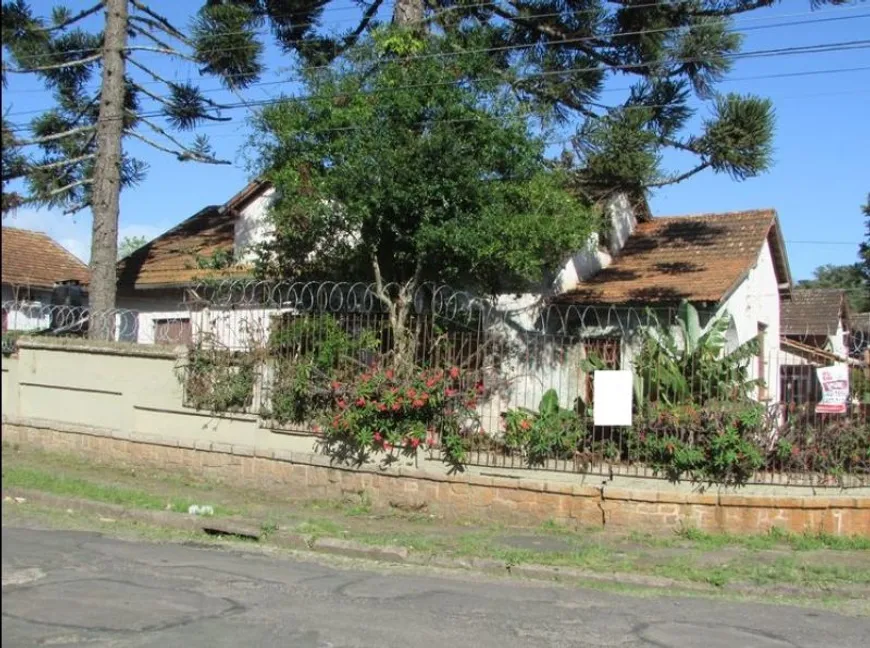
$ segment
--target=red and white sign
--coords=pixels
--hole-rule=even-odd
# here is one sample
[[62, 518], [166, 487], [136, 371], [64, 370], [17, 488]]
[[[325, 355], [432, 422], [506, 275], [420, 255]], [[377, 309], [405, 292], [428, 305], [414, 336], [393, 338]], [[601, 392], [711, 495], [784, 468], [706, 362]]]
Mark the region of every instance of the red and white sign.
[[817, 376], [822, 389], [822, 401], [816, 405], [815, 412], [825, 414], [838, 414], [845, 413], [849, 394], [849, 374], [847, 365], [836, 365], [817, 369]]

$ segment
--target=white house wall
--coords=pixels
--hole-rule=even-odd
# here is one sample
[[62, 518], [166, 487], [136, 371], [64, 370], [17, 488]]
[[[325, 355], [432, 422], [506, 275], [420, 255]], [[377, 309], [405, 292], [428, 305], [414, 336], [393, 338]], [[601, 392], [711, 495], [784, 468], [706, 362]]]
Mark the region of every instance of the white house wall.
[[29, 331], [47, 329], [51, 323], [51, 310], [47, 307], [51, 305], [52, 291], [48, 290], [30, 289], [30, 301], [23, 301], [22, 298], [24, 289], [4, 284], [2, 288], [2, 298], [3, 306], [7, 313], [7, 331]]
[[246, 263], [252, 263], [255, 259], [255, 249], [257, 245], [267, 241], [271, 236], [271, 232], [267, 217], [269, 205], [275, 192], [274, 188], [269, 188], [256, 198], [249, 202], [241, 212], [235, 223], [234, 230], [234, 259], [239, 262]]
[[767, 325], [763, 352], [767, 360], [765, 375], [760, 376], [757, 362], [750, 363], [750, 374], [753, 379], [763, 378], [767, 386], [768, 398], [774, 402], [778, 402], [780, 388], [778, 355], [780, 335], [780, 310], [779, 283], [769, 244], [765, 243], [754, 266], [749, 272], [746, 278], [722, 306], [719, 313], [730, 315], [733, 319], [733, 329], [729, 333], [729, 351], [752, 340], [758, 335], [759, 324]]

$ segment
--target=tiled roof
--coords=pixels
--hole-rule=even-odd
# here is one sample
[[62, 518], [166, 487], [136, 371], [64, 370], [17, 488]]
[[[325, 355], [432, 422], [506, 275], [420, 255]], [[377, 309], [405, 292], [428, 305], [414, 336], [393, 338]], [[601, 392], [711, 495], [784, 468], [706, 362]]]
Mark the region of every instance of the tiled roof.
[[39, 232], [9, 227], [2, 227], [2, 282], [6, 284], [49, 288], [62, 281], [75, 280], [83, 283], [88, 280], [88, 267], [71, 253], [47, 235]]
[[234, 251], [235, 223], [239, 210], [252, 199], [260, 195], [268, 186], [266, 182], [254, 181], [222, 206], [210, 206], [205, 208], [140, 248], [127, 257], [119, 261], [118, 269], [119, 287], [136, 288], [185, 285], [207, 277], [244, 275], [248, 273], [247, 269], [238, 267], [221, 271], [208, 271], [199, 267], [196, 259], [210, 256], [219, 251]]
[[654, 219], [639, 224], [611, 265], [579, 284], [577, 288], [554, 298], [555, 303], [594, 304], [620, 304], [669, 303], [684, 300], [696, 302], [718, 302], [729, 296], [756, 263], [764, 242], [770, 240], [779, 283], [790, 282], [787, 262], [774, 211], [770, 209]]
[[811, 335], [835, 335], [841, 316], [845, 318], [847, 313], [847, 304], [845, 291], [835, 289], [796, 289], [792, 291], [790, 299], [784, 299], [781, 304], [781, 334], [794, 336]]

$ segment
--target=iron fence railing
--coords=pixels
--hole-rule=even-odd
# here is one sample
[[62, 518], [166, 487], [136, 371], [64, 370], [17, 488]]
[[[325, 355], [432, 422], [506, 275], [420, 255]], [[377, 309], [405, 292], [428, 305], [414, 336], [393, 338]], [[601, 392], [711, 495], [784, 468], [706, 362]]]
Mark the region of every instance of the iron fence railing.
[[[685, 316], [678, 309], [559, 306], [533, 298], [492, 301], [442, 287], [423, 286], [411, 297], [407, 315], [398, 328], [383, 297], [394, 298], [395, 289], [359, 283], [272, 283], [239, 281], [203, 285], [190, 290], [183, 303], [138, 310], [124, 308], [97, 314], [86, 308], [4, 302], [4, 352], [12, 352], [18, 335], [86, 336], [94, 325], [109, 326], [116, 340], [147, 344], [185, 345], [187, 360], [183, 378], [185, 405], [209, 412], [238, 411], [258, 414], [262, 427], [329, 437], [331, 424], [347, 419], [371, 430], [364, 442], [371, 456], [402, 450], [383, 436], [404, 429], [397, 443], [416, 440], [416, 424], [421, 425], [422, 446], [434, 459], [455, 459], [459, 448], [462, 464], [516, 469], [568, 471], [587, 474], [694, 478], [700, 481], [859, 485], [870, 483], [870, 377], [865, 361], [849, 355], [832, 332], [831, 348], [818, 348], [818, 335], [785, 343], [775, 338], [740, 340], [732, 327], [718, 326], [716, 313], [695, 313], [698, 329], [689, 341]], [[608, 369], [631, 371], [633, 424], [625, 427], [594, 426], [594, 372]], [[849, 391], [842, 414], [816, 411], [822, 394], [816, 370], [829, 364], [846, 364], [850, 370]], [[457, 406], [456, 394], [468, 396]]]

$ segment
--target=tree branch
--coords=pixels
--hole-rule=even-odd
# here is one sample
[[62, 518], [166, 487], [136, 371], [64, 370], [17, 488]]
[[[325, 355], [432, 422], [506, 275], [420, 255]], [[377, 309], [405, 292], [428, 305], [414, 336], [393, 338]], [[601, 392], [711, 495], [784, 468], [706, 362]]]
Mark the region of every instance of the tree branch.
[[36, 165], [28, 165], [27, 170], [25, 174], [37, 170], [45, 170], [67, 166], [69, 166], [86, 160], [95, 158], [97, 154], [86, 154], [74, 158], [66, 159], [51, 163]]
[[84, 65], [93, 62], [102, 58], [102, 53], [98, 53], [78, 60], [43, 66], [28, 68], [18, 68], [6, 67], [4, 71], [13, 73], [24, 74], [43, 71], [63, 69], [76, 66]]
[[162, 31], [164, 33], [178, 40], [188, 46], [192, 46], [192, 42], [183, 34], [179, 32], [177, 33], [167, 29], [157, 21], [149, 18], [134, 15], [129, 19], [133, 22], [141, 23], [149, 28]]
[[[133, 83], [133, 85], [136, 89], [152, 99], [165, 106], [169, 107], [173, 106], [172, 102], [163, 97], [151, 92], [139, 84]], [[213, 115], [203, 114], [201, 117], [206, 120], [221, 122], [227, 122], [233, 119], [229, 117], [218, 117]], [[223, 107], [218, 104], [204, 98], [205, 102], [216, 108]]]
[[[131, 130], [125, 132], [129, 135], [151, 146], [156, 149], [174, 156], [180, 161], [193, 161], [210, 164], [223, 165], [230, 165], [231, 162], [201, 155], [180, 144], [173, 138], [167, 134], [157, 126], [156, 130], [176, 144], [183, 150], [180, 151], [169, 148], [137, 132]], [[148, 125], [154, 128], [153, 124]]]
[[387, 306], [391, 313], [394, 311], [394, 305], [392, 301], [386, 293], [379, 263], [376, 254], [372, 254], [371, 260], [375, 278], [375, 282], [376, 296]]
[[92, 184], [94, 179], [90, 178], [85, 178], [50, 191], [42, 197], [35, 198], [30, 202], [36, 202], [43, 199], [45, 197], [51, 197], [71, 190], [81, 186]]
[[657, 188], [681, 182], [694, 175], [710, 167], [712, 163], [708, 162], [704, 162], [694, 168], [678, 176], [652, 183], [646, 184], [646, 188]]
[[98, 2], [97, 4], [88, 9], [84, 10], [64, 21], [58, 24], [46, 29], [46, 31], [56, 31], [64, 29], [69, 26], [97, 12], [104, 7], [102, 2]]
[[193, 57], [183, 53], [173, 48], [145, 46], [130, 46], [124, 49], [129, 52], [134, 51], [147, 51], [165, 54], [178, 57], [191, 62], [200, 63]]
[[131, 3], [135, 8], [149, 16], [162, 26], [166, 32], [177, 38], [186, 44], [190, 44], [189, 39], [166, 18], [151, 9], [138, 0], [131, 0]]
[[141, 29], [133, 25], [130, 25], [130, 29], [133, 34], [145, 37], [155, 43], [157, 46], [168, 49], [173, 49], [171, 45], [162, 40], [155, 36], [149, 31], [146, 29]]
[[94, 131], [96, 129], [96, 125], [90, 125], [77, 128], [51, 135], [25, 140], [20, 140], [16, 142], [16, 146], [22, 146], [38, 144], [65, 138], [84, 132]]
[[354, 47], [359, 38], [368, 27], [371, 22], [375, 17], [379, 9], [383, 3], [383, 0], [376, 0], [365, 10], [357, 27], [344, 41], [342, 47], [345, 50]]

